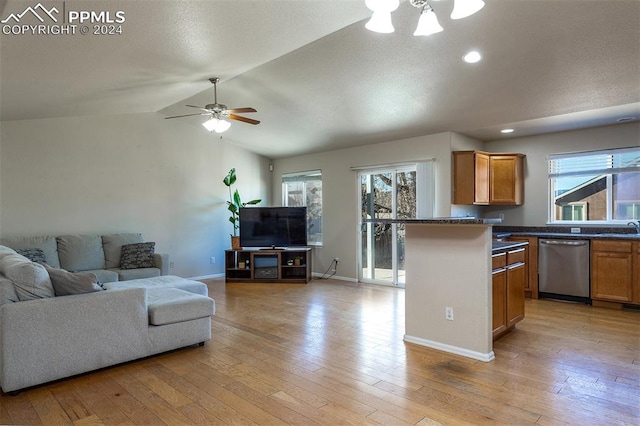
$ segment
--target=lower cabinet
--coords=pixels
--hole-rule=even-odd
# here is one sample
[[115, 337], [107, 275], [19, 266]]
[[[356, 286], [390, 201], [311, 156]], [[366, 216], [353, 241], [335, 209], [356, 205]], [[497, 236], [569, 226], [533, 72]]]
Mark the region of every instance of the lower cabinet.
[[492, 332], [494, 340], [505, 333], [523, 319], [525, 314], [525, 287], [527, 280], [527, 275], [525, 251], [523, 247], [505, 252], [492, 255]]
[[525, 264], [521, 262], [517, 264], [507, 266], [506, 290], [507, 296], [507, 301], [506, 316], [507, 328], [511, 328], [518, 322], [524, 318], [525, 300], [525, 293], [526, 271]]
[[525, 294], [529, 294], [531, 298], [536, 299], [538, 298], [538, 237], [524, 236], [512, 236], [507, 239], [507, 241], [520, 241], [527, 242], [528, 246], [525, 249], [525, 267], [526, 271], [525, 286]]
[[640, 304], [640, 264], [640, 243], [631, 241], [617, 240], [591, 240], [591, 300], [635, 304]]
[[494, 269], [492, 275], [492, 333], [494, 338], [502, 334], [507, 331], [507, 323], [506, 319], [507, 315], [506, 311], [507, 303], [507, 277], [506, 268], [502, 268], [498, 269]]

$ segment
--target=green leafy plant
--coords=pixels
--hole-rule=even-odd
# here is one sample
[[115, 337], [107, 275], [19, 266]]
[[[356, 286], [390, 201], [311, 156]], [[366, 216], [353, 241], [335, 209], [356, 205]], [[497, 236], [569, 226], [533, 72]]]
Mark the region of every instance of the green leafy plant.
[[239, 228], [239, 209], [248, 205], [254, 205], [260, 203], [262, 199], [256, 199], [243, 203], [237, 189], [233, 191], [232, 187], [235, 183], [237, 179], [235, 168], [232, 168], [228, 173], [223, 180], [223, 182], [229, 189], [229, 201], [227, 201], [228, 209], [232, 215], [228, 219], [233, 225], [233, 236], [236, 236]]

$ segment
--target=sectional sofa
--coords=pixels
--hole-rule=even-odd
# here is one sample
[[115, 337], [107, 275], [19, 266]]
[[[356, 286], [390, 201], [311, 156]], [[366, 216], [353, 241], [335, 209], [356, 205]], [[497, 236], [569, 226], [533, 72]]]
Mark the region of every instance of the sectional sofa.
[[[55, 236], [21, 236], [7, 237], [0, 239], [0, 245], [6, 246], [18, 251], [25, 250], [39, 250], [43, 253], [45, 262], [50, 266], [76, 272], [93, 272], [101, 282], [111, 282], [152, 277], [168, 274], [169, 264], [168, 255], [153, 252], [153, 267], [123, 268], [121, 264], [121, 255], [122, 247], [133, 244], [145, 244], [144, 239], [141, 233], [116, 233], [103, 235], [91, 234], [78, 234]], [[154, 243], [146, 243], [150, 245]]]
[[[0, 387], [4, 392], [11, 393], [33, 386], [194, 344], [202, 344], [211, 339], [211, 318], [215, 310], [215, 301], [209, 297], [206, 284], [170, 275], [161, 275], [164, 264], [131, 274], [128, 269], [115, 264], [117, 249], [113, 243], [115, 238], [99, 239], [110, 243], [102, 246], [104, 264], [98, 264], [97, 247], [87, 243], [96, 239], [83, 235], [73, 238], [36, 238], [29, 241], [31, 245], [40, 245], [39, 253], [45, 253], [45, 260], [55, 265], [47, 266], [30, 260], [12, 248], [0, 244]], [[123, 234], [116, 234], [118, 242], [141, 239], [141, 237]], [[76, 248], [85, 247], [84, 251], [69, 251], [70, 244], [58, 244], [61, 241], [81, 243]], [[56, 258], [59, 266], [74, 267], [74, 272], [56, 267]], [[103, 282], [98, 281], [98, 274], [109, 279]], [[147, 277], [129, 279], [139, 274]], [[33, 251], [34, 247], [26, 247], [22, 250]], [[56, 241], [55, 253], [51, 241]], [[2, 240], [16, 245], [16, 241]]]

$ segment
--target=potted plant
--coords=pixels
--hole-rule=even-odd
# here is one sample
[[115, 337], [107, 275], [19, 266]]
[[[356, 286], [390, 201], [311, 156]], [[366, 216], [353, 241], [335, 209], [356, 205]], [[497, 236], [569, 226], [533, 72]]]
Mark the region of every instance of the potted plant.
[[229, 201], [227, 201], [228, 209], [230, 211], [231, 215], [229, 219], [233, 226], [233, 234], [231, 234], [231, 245], [233, 250], [237, 250], [240, 249], [240, 245], [238, 233], [239, 227], [239, 209], [248, 205], [254, 205], [259, 203], [262, 199], [256, 199], [242, 203], [238, 190], [232, 191], [232, 187], [235, 183], [237, 179], [235, 168], [232, 168], [228, 173], [223, 180], [223, 182], [229, 189]]

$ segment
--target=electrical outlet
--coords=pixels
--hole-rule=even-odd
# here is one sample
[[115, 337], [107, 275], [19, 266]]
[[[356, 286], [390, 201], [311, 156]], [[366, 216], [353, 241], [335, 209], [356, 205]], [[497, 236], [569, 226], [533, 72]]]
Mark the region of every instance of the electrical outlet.
[[215, 258], [216, 257], [210, 257], [210, 262], [211, 264], [215, 264], [216, 263]]
[[570, 229], [571, 233], [579, 233], [577, 234], [581, 233], [581, 228], [577, 227], [573, 227]]
[[170, 268], [175, 268], [175, 265], [173, 261], [171, 261], [169, 265]]
[[446, 307], [445, 310], [445, 319], [451, 321], [455, 320], [454, 319], [453, 307]]
[[504, 221], [504, 213], [498, 213], [498, 218], [502, 221]]
[[338, 263], [339, 265], [340, 259], [338, 257], [335, 257], [334, 260], [337, 266]]

